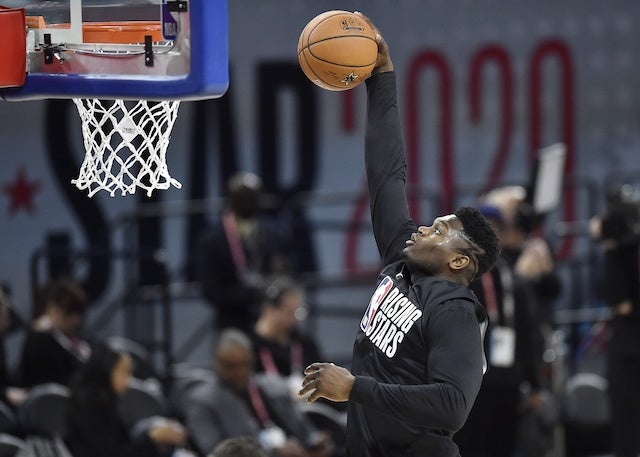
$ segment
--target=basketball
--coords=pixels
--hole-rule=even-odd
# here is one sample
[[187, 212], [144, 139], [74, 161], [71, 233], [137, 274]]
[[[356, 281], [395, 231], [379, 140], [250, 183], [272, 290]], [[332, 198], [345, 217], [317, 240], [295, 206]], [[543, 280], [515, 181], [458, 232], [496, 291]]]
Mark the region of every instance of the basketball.
[[305, 75], [315, 84], [324, 89], [334, 91], [342, 91], [351, 89], [362, 83], [371, 73], [376, 63], [378, 48], [373, 29], [362, 17], [348, 11], [332, 10], [320, 14], [307, 23], [300, 36], [298, 43], [298, 58], [300, 66]]

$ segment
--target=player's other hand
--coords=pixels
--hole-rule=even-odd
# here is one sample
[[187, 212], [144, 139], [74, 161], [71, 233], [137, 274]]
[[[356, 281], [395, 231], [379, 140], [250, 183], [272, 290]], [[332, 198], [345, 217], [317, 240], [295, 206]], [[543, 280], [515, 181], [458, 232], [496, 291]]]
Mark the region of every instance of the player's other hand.
[[313, 402], [322, 397], [332, 401], [339, 402], [348, 401], [355, 378], [347, 369], [330, 363], [313, 363], [304, 370], [305, 377], [298, 395], [302, 397], [306, 397], [306, 402]]
[[378, 44], [378, 54], [375, 66], [371, 74], [389, 72], [394, 70], [393, 64], [391, 60], [388, 46], [376, 25], [367, 17], [357, 10], [354, 14], [358, 15], [364, 19], [371, 27], [376, 35], [376, 40]]

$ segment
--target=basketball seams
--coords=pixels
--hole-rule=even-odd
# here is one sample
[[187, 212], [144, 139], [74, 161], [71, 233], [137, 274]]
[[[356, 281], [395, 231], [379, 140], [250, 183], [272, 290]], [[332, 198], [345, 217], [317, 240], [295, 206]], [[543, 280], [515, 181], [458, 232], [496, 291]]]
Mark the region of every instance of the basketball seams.
[[301, 53], [303, 56], [306, 65], [309, 71], [315, 76], [317, 80], [321, 81], [323, 85], [329, 86], [329, 88], [333, 88], [342, 90], [345, 87], [341, 85], [340, 86], [329, 83], [320, 77], [320, 75], [316, 73], [316, 72], [309, 63], [307, 59], [307, 57], [304, 51], [308, 49], [310, 54], [311, 54], [309, 49], [310, 48], [306, 47], [302, 49]]
[[[345, 13], [350, 14], [348, 11], [337, 11], [333, 14], [327, 15], [328, 16], [322, 18], [322, 20], [321, 20], [310, 29], [306, 35], [307, 42], [305, 46], [303, 47], [307, 47], [310, 46], [310, 38], [315, 30], [328, 20], [337, 16], [344, 15]], [[303, 35], [305, 31], [306, 30], [303, 30]]]
[[298, 41], [298, 58], [303, 71], [313, 83], [327, 90], [342, 91], [355, 87], [364, 81], [370, 74], [377, 60], [377, 43], [373, 30], [367, 23], [356, 17], [350, 11], [328, 11], [317, 16], [305, 26]]
[[329, 60], [326, 59], [313, 52], [312, 47], [317, 44], [333, 40], [347, 37], [350, 38], [358, 38], [369, 39], [371, 38], [358, 36], [357, 37], [346, 35], [342, 35], [340, 36], [330, 37], [315, 42], [310, 45], [304, 47], [301, 52], [307, 49], [312, 56], [319, 61], [330, 64], [342, 67], [353, 68], [364, 68], [375, 64], [377, 57], [371, 62], [364, 64], [360, 65], [350, 64], [345, 64]]

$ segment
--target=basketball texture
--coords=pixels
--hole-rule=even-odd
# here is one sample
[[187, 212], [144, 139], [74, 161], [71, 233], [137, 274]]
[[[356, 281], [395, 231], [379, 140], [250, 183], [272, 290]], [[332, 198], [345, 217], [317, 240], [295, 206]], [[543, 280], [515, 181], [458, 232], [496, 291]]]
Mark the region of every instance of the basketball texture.
[[347, 11], [333, 10], [322, 13], [311, 20], [304, 28], [300, 36], [298, 44], [298, 57], [301, 68], [306, 76], [315, 84], [324, 89], [334, 91], [342, 91], [352, 89], [361, 83], [369, 76], [375, 65], [378, 50], [374, 32], [367, 22], [359, 16]]

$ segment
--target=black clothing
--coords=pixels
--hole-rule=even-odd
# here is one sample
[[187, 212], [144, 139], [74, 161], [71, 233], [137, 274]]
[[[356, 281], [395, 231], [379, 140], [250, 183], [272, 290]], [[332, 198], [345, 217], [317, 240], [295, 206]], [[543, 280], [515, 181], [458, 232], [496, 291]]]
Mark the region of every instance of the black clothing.
[[243, 236], [238, 229], [233, 214], [225, 211], [219, 221], [201, 236], [197, 253], [198, 279], [201, 284], [203, 293], [208, 302], [216, 309], [216, 325], [218, 330], [229, 327], [236, 327], [249, 334], [257, 318], [259, 306], [262, 298], [262, 290], [264, 278], [273, 272], [274, 263], [283, 251], [281, 236], [270, 221], [263, 218], [256, 222], [257, 226], [251, 235]]
[[611, 335], [607, 349], [607, 369], [613, 436], [613, 444], [616, 457], [637, 457], [640, 453], [640, 277], [640, 243], [622, 245], [605, 252], [603, 284], [603, 295], [608, 305], [614, 308], [624, 301], [629, 301], [633, 307], [630, 315], [616, 315], [611, 322]]
[[9, 373], [7, 365], [6, 349], [3, 338], [0, 337], [0, 401], [7, 405], [12, 406], [7, 397], [6, 392], [7, 389], [11, 384], [9, 380]]
[[[499, 259], [495, 268], [472, 283], [470, 287], [488, 310], [491, 320], [485, 341], [485, 351], [488, 355], [489, 368], [483, 379], [480, 391], [466, 423], [454, 438], [463, 457], [511, 457], [515, 451], [520, 402], [520, 386], [526, 380], [534, 391], [539, 390], [542, 355], [536, 343], [538, 336], [532, 294], [526, 283], [521, 280], [503, 259]], [[491, 350], [492, 332], [497, 330], [514, 332], [513, 362], [492, 363]], [[492, 310], [495, 305], [495, 318]]]
[[[536, 309], [535, 313], [538, 317], [541, 325], [552, 325], [552, 319], [553, 303], [560, 295], [562, 291], [562, 285], [561, 280], [557, 272], [554, 270], [550, 272], [542, 273], [534, 278], [528, 278], [526, 281], [535, 298], [535, 305]], [[523, 251], [519, 249], [514, 249], [504, 248], [502, 251], [502, 256], [513, 269]]]
[[483, 371], [482, 335], [486, 320], [486, 314], [472, 292], [467, 288], [439, 277], [424, 277], [412, 284], [408, 269], [401, 259], [405, 242], [418, 228], [409, 215], [405, 191], [406, 161], [397, 108], [395, 74], [391, 72], [372, 76], [367, 80], [368, 110], [365, 155], [373, 228], [383, 267], [378, 279], [378, 286], [363, 317], [353, 349], [352, 373], [356, 376], [348, 404], [348, 455], [352, 457], [420, 456], [453, 457], [460, 455], [451, 437], [464, 423], [480, 387]]
[[23, 386], [30, 387], [45, 383], [58, 383], [66, 386], [78, 368], [82, 365], [83, 361], [62, 345], [51, 332], [44, 332], [29, 330], [23, 345], [20, 366], [20, 381]]
[[259, 335], [255, 331], [251, 333], [255, 355], [255, 372], [260, 373], [265, 372], [271, 374], [277, 374], [283, 376], [290, 376], [294, 370], [295, 374], [302, 375], [303, 369], [312, 363], [322, 359], [317, 345], [314, 340], [298, 331], [294, 331], [286, 344], [281, 344], [275, 341], [269, 340]]
[[[602, 296], [608, 306], [614, 307], [627, 299], [632, 305], [632, 310], [631, 314], [624, 317], [628, 319], [640, 319], [640, 243], [632, 244], [624, 244], [606, 251], [604, 256], [603, 275], [601, 289]], [[632, 339], [627, 342], [636, 344], [624, 344], [630, 349], [635, 348], [640, 353], [640, 348], [637, 344], [638, 339]]]
[[489, 457], [513, 457], [517, 442], [516, 438], [519, 420], [520, 390], [509, 386], [502, 386], [495, 384], [483, 384], [477, 397], [468, 419], [460, 431], [454, 437], [454, 441], [458, 444], [462, 457], [469, 457], [484, 456]]
[[[632, 319], [618, 316], [613, 319], [611, 339], [609, 343], [607, 364], [608, 388], [611, 410], [611, 422], [613, 434], [613, 445], [616, 457], [637, 457], [640, 453], [640, 318]], [[635, 337], [635, 344], [630, 347], [628, 342]]]
[[115, 407], [109, 407], [98, 401], [90, 398], [80, 401], [72, 398], [69, 402], [66, 414], [67, 434], [65, 441], [73, 457], [156, 457], [158, 453], [152, 440], [146, 435], [138, 441], [132, 442], [125, 426], [118, 416]]
[[[505, 385], [519, 387], [523, 381], [527, 381], [534, 391], [539, 390], [541, 383], [540, 374], [542, 359], [542, 355], [537, 346], [538, 330], [534, 301], [527, 283], [519, 278], [501, 258], [497, 263], [495, 268], [484, 275], [490, 275], [495, 289], [498, 315], [496, 320], [490, 322], [485, 341], [485, 353], [490, 354], [490, 336], [493, 329], [498, 327], [511, 328], [515, 331], [515, 350], [514, 363], [510, 366], [493, 366], [489, 359], [489, 369], [485, 375], [482, 384]], [[487, 301], [482, 280], [478, 279], [469, 285], [480, 301], [486, 308]], [[513, 310], [509, 311], [505, 303], [512, 300]], [[512, 282], [509, 286], [505, 287], [504, 282]]]

